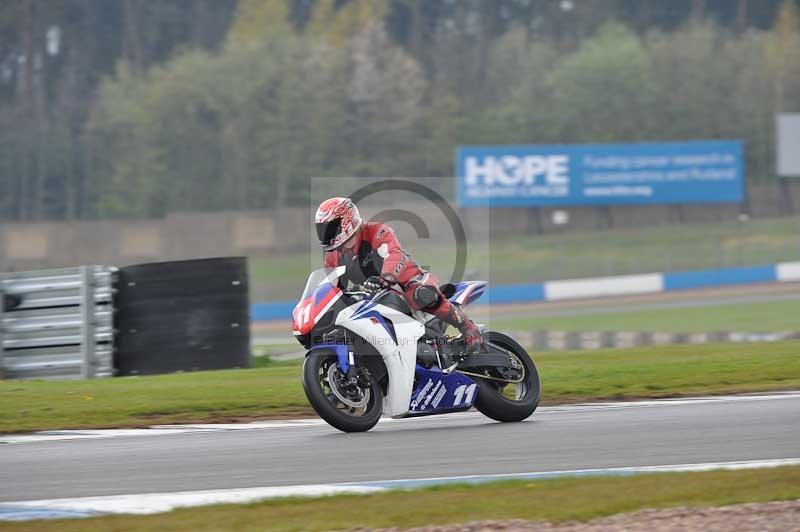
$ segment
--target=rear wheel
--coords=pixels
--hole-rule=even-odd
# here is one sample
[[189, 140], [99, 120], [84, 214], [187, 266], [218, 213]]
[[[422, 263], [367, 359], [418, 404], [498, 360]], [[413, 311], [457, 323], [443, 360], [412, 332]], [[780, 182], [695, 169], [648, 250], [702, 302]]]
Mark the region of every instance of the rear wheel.
[[486, 378], [474, 377], [479, 383], [480, 387], [475, 403], [475, 407], [486, 416], [501, 422], [512, 422], [521, 421], [529, 417], [537, 409], [541, 394], [541, 386], [538, 372], [534, 363], [524, 348], [511, 337], [491, 331], [484, 334], [484, 340], [510, 353], [514, 360], [522, 369], [522, 378], [517, 382], [502, 382], [505, 376], [490, 368], [485, 369]]
[[315, 351], [307, 356], [303, 364], [302, 381], [305, 393], [314, 410], [330, 425], [344, 432], [363, 432], [372, 428], [379, 420], [382, 410], [382, 392], [380, 386], [371, 376], [367, 368], [358, 367], [355, 382], [348, 382], [347, 376], [340, 370], [335, 353], [328, 351]]

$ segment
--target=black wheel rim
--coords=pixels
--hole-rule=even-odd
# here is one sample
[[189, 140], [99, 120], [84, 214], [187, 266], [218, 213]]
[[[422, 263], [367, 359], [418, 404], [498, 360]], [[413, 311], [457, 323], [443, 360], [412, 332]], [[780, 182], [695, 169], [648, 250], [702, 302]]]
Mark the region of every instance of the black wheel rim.
[[492, 388], [504, 399], [512, 403], [523, 403], [528, 401], [530, 397], [538, 393], [539, 384], [538, 375], [534, 368], [529, 368], [514, 346], [507, 343], [497, 338], [492, 338], [490, 341], [512, 354], [517, 361], [522, 367], [525, 374], [521, 382], [517, 383], [505, 383], [494, 380], [488, 380], [484, 381], [484, 385], [488, 385]]
[[345, 376], [339, 371], [336, 357], [325, 357], [321, 362], [317, 374], [318, 382], [323, 395], [340, 414], [355, 418], [362, 418], [369, 414], [375, 402], [375, 395], [372, 391], [368, 374], [364, 368], [358, 368], [358, 379], [356, 384], [345, 384]]

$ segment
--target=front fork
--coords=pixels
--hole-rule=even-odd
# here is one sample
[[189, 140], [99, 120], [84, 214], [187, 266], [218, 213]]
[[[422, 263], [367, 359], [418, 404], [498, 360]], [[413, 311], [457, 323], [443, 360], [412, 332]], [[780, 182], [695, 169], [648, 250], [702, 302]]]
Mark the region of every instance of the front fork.
[[341, 372], [346, 374], [346, 385], [353, 385], [357, 384], [358, 376], [358, 372], [354, 362], [354, 354], [352, 350], [348, 349], [344, 349], [337, 353], [338, 363]]
[[307, 357], [316, 351], [321, 350], [332, 350], [336, 353], [338, 366], [341, 372], [349, 377], [355, 374], [354, 355], [348, 345], [336, 343], [332, 343], [328, 344], [322, 344], [316, 345], [306, 353]]

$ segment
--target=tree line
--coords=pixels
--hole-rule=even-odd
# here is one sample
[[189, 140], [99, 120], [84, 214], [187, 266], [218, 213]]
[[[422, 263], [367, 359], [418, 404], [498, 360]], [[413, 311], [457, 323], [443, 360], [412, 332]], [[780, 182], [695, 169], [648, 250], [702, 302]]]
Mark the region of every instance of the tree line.
[[669, 2], [622, 0], [140, 0], [6, 0], [0, 8], [0, 219], [29, 220], [160, 216], [175, 210], [259, 209], [304, 202], [309, 194], [309, 176], [451, 176], [454, 147], [462, 143], [551, 143], [738, 138], [745, 140], [749, 179], [773, 178], [774, 112], [800, 110], [800, 24], [797, 1], [789, 0], [673, 0]]

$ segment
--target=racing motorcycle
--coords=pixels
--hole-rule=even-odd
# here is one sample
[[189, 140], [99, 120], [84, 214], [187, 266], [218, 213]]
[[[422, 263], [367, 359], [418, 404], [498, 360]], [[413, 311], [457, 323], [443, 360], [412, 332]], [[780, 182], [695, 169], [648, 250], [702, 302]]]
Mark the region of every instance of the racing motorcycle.
[[[448, 324], [427, 313], [411, 309], [398, 286], [369, 292], [357, 285], [348, 287], [344, 277], [346, 266], [334, 268], [321, 268], [311, 273], [301, 297], [293, 311], [293, 334], [307, 350], [302, 370], [303, 389], [312, 407], [330, 425], [344, 432], [362, 432], [371, 429], [382, 415], [399, 418], [465, 411], [474, 406], [487, 417], [503, 422], [521, 421], [530, 416], [538, 406], [541, 391], [538, 372], [533, 361], [522, 346], [509, 336], [493, 331], [483, 332], [484, 344], [480, 352], [468, 354], [459, 338], [447, 335]], [[482, 296], [487, 284], [484, 280], [442, 285], [442, 292], [453, 304], [465, 306]]]

